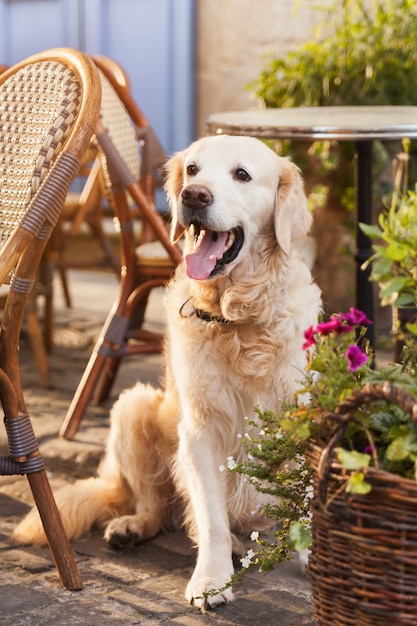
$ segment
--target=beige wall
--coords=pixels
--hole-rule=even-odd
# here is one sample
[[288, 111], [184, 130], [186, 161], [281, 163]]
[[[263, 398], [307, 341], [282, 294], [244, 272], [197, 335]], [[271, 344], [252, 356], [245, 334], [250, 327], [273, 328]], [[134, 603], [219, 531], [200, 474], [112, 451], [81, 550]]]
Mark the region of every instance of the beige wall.
[[[319, 17], [318, 12], [309, 10], [307, 0], [197, 0], [197, 136], [205, 135], [204, 119], [211, 113], [249, 108], [257, 105], [245, 86], [257, 78], [268, 55], [286, 53], [298, 43], [306, 40], [311, 36], [314, 23]], [[302, 8], [294, 9], [300, 4]]]

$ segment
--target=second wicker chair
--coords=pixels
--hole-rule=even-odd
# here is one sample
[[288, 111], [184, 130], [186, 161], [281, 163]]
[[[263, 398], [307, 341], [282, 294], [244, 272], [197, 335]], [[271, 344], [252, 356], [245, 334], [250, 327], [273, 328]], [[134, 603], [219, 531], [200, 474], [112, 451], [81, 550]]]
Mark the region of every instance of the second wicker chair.
[[[154, 288], [164, 285], [182, 258], [182, 250], [176, 245], [171, 243], [167, 225], [155, 207], [154, 200], [157, 168], [166, 161], [166, 155], [147, 120], [131, 96], [127, 82], [119, 79], [104, 58], [94, 58], [96, 65], [99, 69], [102, 87], [101, 121], [96, 132], [98, 149], [102, 157], [104, 176], [110, 202], [119, 223], [121, 243], [121, 270], [119, 295], [105, 323], [72, 401], [61, 431], [62, 437], [71, 438], [76, 433], [89, 402], [95, 391], [95, 400], [98, 404], [107, 398], [122, 359], [125, 355], [159, 351], [161, 347], [161, 336], [143, 330], [142, 321], [149, 294]], [[134, 224], [137, 214], [140, 218], [143, 238], [139, 247], [135, 241]], [[154, 243], [149, 244], [149, 231], [153, 234]], [[136, 325], [135, 333], [131, 331], [133, 317]], [[158, 247], [158, 253], [154, 253], [154, 246]], [[140, 156], [137, 148], [140, 140]]]

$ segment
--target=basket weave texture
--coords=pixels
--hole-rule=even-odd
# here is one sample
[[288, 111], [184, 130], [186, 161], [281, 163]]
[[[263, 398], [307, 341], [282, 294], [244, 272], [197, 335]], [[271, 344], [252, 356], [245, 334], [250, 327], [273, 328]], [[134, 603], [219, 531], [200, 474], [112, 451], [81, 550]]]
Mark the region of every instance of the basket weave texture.
[[[308, 447], [307, 454], [313, 474], [314, 496], [311, 503], [313, 540], [308, 569], [311, 582], [315, 614], [318, 624], [325, 626], [372, 626], [417, 625], [417, 482], [376, 468], [368, 468], [365, 479], [372, 485], [371, 493], [364, 495], [350, 494], [344, 489], [348, 474], [347, 470], [333, 458], [333, 449], [340, 438], [337, 432], [330, 442], [314, 441]], [[340, 429], [361, 403], [384, 399], [397, 404], [417, 418], [417, 398], [390, 385], [367, 385], [352, 397], [340, 413], [342, 417]]]
[[81, 86], [70, 68], [57, 61], [40, 61], [23, 67], [4, 82], [1, 88], [0, 117], [0, 246], [4, 244], [27, 213], [28, 205], [38, 191], [51, 168], [51, 163], [55, 161], [71, 131], [74, 119], [79, 113], [81, 101]]

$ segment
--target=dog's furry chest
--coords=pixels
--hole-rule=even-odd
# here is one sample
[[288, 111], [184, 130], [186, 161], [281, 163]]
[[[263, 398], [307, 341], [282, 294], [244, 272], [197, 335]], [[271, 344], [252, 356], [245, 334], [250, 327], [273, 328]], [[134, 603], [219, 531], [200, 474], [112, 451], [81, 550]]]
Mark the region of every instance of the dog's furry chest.
[[[173, 383], [181, 406], [188, 405], [193, 412], [199, 411], [202, 416], [217, 414], [227, 418], [226, 413], [241, 417], [252, 414], [256, 405], [270, 409], [275, 409], [283, 398], [290, 399], [299, 386], [300, 373], [305, 367], [305, 353], [301, 348], [304, 340], [303, 331], [316, 320], [319, 304], [319, 291], [312, 285], [309, 273], [300, 271], [283, 291], [279, 282], [269, 281], [259, 293], [253, 288], [251, 294], [254, 306], [239, 309], [239, 301], [235, 298], [236, 310], [242, 313], [238, 320], [227, 323], [202, 319], [197, 314], [196, 309], [202, 306], [203, 299], [197, 296], [180, 266], [168, 288], [166, 297], [167, 329], [168, 384]], [[216, 310], [215, 303], [220, 301], [220, 294], [226, 296], [219, 283], [217, 291], [214, 286], [210, 292], [201, 287], [205, 295], [212, 293], [212, 299], [204, 298], [208, 309]], [[239, 284], [231, 283], [236, 293], [241, 291]]]
[[169, 324], [169, 359], [171, 372], [179, 394], [193, 397], [192, 404], [202, 407], [202, 412], [231, 411], [242, 416], [252, 414], [255, 406], [260, 403], [264, 408], [272, 408], [277, 405], [278, 399], [294, 391], [294, 372], [286, 379], [279, 374], [282, 370], [279, 362], [288, 358], [276, 335], [268, 332], [263, 332], [254, 325], [237, 325], [203, 321], [194, 315], [185, 319], [173, 318]]

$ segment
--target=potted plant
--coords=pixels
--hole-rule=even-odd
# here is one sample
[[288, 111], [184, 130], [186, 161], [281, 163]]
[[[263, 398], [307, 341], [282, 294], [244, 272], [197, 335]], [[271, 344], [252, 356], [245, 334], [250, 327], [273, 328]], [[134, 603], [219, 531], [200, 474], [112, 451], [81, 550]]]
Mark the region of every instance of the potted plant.
[[309, 394], [309, 401], [283, 405], [279, 411], [258, 411], [256, 423], [262, 427], [259, 436], [247, 442], [247, 461], [236, 466], [229, 460], [229, 470], [245, 474], [261, 492], [276, 496], [276, 502], [264, 508], [265, 515], [280, 522], [278, 529], [272, 532], [272, 541], [253, 533], [252, 539], [259, 545], [242, 559], [243, 569], [255, 564], [261, 571], [273, 568], [276, 563], [292, 556], [294, 550], [311, 549], [307, 570], [312, 584], [315, 613], [318, 623], [328, 626], [410, 624], [415, 620], [417, 585], [417, 329], [412, 327], [402, 364], [393, 364], [379, 371], [372, 368], [372, 353], [364, 337], [367, 320], [361, 312], [352, 308], [348, 313], [334, 315], [328, 320], [306, 330], [307, 367], [301, 382], [300, 394]]

